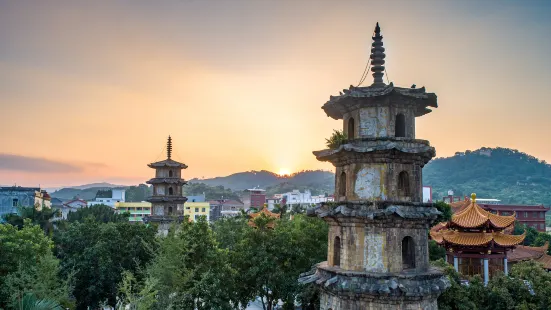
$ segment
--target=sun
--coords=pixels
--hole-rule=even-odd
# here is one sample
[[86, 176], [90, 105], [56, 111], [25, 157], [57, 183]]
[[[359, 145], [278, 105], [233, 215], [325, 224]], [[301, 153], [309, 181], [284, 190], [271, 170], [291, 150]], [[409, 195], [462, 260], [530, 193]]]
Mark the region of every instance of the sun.
[[289, 169], [284, 168], [280, 168], [279, 171], [278, 175], [279, 174], [281, 176], [290, 175], [290, 173]]

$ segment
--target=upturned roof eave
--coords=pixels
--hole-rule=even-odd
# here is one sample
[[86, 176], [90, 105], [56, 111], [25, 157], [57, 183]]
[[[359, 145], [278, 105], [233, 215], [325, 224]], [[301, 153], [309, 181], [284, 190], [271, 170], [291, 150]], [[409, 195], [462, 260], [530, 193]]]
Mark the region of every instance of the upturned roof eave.
[[[386, 97], [394, 95], [400, 96], [408, 98], [407, 102], [411, 102], [412, 98], [414, 100], [416, 105], [415, 116], [420, 117], [433, 111], [427, 107], [437, 108], [438, 107], [436, 94], [432, 93], [407, 94], [398, 91], [390, 85], [379, 93], [360, 95], [362, 94], [351, 94], [347, 93], [336, 96], [331, 96], [329, 100], [322, 106], [322, 108], [328, 116], [336, 120], [343, 119], [344, 114], [357, 109], [359, 104], [362, 105], [361, 101], [364, 100]], [[420, 97], [419, 94], [422, 94], [425, 98]]]

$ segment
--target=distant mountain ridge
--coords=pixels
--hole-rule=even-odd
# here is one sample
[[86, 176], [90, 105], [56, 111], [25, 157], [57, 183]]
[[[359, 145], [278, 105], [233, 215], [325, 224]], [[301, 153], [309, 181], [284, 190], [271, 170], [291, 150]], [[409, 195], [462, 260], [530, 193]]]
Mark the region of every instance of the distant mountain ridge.
[[281, 176], [269, 171], [262, 170], [260, 171], [252, 171], [236, 173], [225, 177], [219, 177], [208, 179], [191, 179], [190, 182], [197, 183], [203, 183], [212, 186], [222, 186], [237, 191], [241, 191], [252, 188], [257, 187], [267, 190], [268, 194], [289, 191], [295, 189], [309, 189], [313, 191], [313, 194], [319, 194], [326, 193], [331, 194], [334, 190], [334, 175], [332, 172], [320, 170], [308, 170], [295, 173], [289, 175]]
[[[551, 165], [532, 156], [519, 151], [505, 148], [483, 148], [473, 151], [457, 152], [454, 156], [443, 158], [437, 158], [428, 163], [423, 170], [423, 184], [433, 188], [433, 198], [440, 199], [450, 190], [454, 191], [455, 196], [466, 196], [473, 192], [477, 193], [478, 197], [500, 199], [503, 203], [514, 204], [543, 204], [551, 207]], [[332, 194], [334, 190], [334, 174], [328, 171], [316, 170], [303, 171], [287, 176], [281, 176], [269, 171], [262, 170], [236, 173], [228, 176], [205, 179], [191, 179], [190, 183], [202, 183], [213, 187], [222, 186], [237, 192], [257, 186], [267, 190], [268, 195], [287, 192], [296, 189], [303, 191], [307, 189], [312, 191], [312, 194]], [[77, 195], [83, 199], [94, 199], [97, 190], [104, 190], [119, 186], [108, 183], [94, 183], [71, 188], [65, 188], [52, 193], [52, 197], [70, 199]], [[92, 187], [95, 185], [107, 185], [104, 187]]]

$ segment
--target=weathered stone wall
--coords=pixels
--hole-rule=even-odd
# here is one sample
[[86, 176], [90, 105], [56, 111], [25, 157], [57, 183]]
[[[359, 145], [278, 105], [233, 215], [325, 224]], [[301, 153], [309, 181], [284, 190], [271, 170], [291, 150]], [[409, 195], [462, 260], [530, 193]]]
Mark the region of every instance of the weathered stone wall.
[[[379, 105], [381, 106], [364, 107], [344, 114], [343, 121], [343, 130], [349, 138], [364, 138], [389, 137], [395, 137], [396, 116], [401, 113], [405, 118], [406, 138], [415, 138], [415, 121], [414, 108], [413, 106], [395, 105]], [[354, 120], [354, 128], [355, 136], [352, 137], [348, 131], [348, 124], [352, 117]]]
[[[166, 167], [168, 168], [157, 168], [156, 171], [156, 178], [181, 178], [181, 169], [179, 168], [172, 168]], [[170, 171], [172, 171], [172, 176], [168, 176], [170, 175]]]
[[402, 240], [406, 237], [410, 237], [414, 240], [415, 258], [415, 268], [409, 271], [423, 272], [429, 269], [428, 250], [428, 236], [426, 228], [410, 222], [404, 221], [397, 221], [396, 227], [387, 227], [370, 225], [366, 226], [361, 223], [331, 223], [328, 236], [328, 262], [331, 267], [335, 265], [334, 257], [335, 237], [340, 237], [340, 268], [345, 270], [358, 271], [381, 272], [403, 272], [402, 251]]
[[[418, 165], [414, 164], [396, 163], [352, 163], [341, 167], [336, 167], [336, 193], [337, 201], [342, 201], [347, 200], [351, 201], [358, 200], [384, 200], [401, 201], [422, 202], [422, 168]], [[399, 180], [399, 174], [403, 171], [407, 172], [409, 179], [409, 195], [405, 195], [404, 191], [399, 190], [398, 186]], [[343, 171], [346, 173], [346, 183], [342, 185], [340, 176]], [[339, 194], [343, 185], [346, 189], [346, 196], [342, 197]]]
[[382, 298], [376, 299], [363, 298], [360, 296], [354, 296], [346, 297], [340, 296], [338, 297], [327, 292], [322, 291], [320, 298], [320, 309], [323, 310], [394, 310], [398, 309], [407, 310], [437, 310], [438, 308], [436, 298], [424, 299], [409, 302], [401, 301], [386, 300]]

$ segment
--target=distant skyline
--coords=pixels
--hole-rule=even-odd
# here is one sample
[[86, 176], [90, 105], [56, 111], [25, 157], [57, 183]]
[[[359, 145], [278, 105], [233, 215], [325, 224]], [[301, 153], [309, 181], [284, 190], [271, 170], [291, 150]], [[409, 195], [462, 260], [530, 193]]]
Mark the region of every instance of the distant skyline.
[[[253, 170], [286, 171], [292, 172], [308, 169], [334, 170], [331, 164], [317, 162], [311, 151], [325, 149], [325, 140], [333, 130], [342, 128], [342, 122], [327, 117], [320, 107], [333, 95], [358, 82], [368, 59], [372, 32], [376, 22], [380, 23], [385, 44], [388, 79], [396, 85], [406, 87], [415, 84], [437, 94], [439, 107], [417, 120], [416, 137], [429, 140], [440, 157], [450, 156], [459, 151], [498, 146], [516, 149], [550, 162], [551, 104], [551, 40], [551, 1], [313, 1], [275, 1], [271, 0], [195, 1], [191, 0], [114, 2], [110, 1], [45, 1], [29, 2], [0, 0], [0, 184], [51, 187], [107, 181], [118, 184], [139, 184], [152, 177], [153, 171], [146, 164], [166, 157], [162, 151], [169, 133], [173, 138], [174, 158], [187, 164], [184, 179], [223, 176], [237, 172]], [[370, 75], [364, 84], [372, 84]]]

